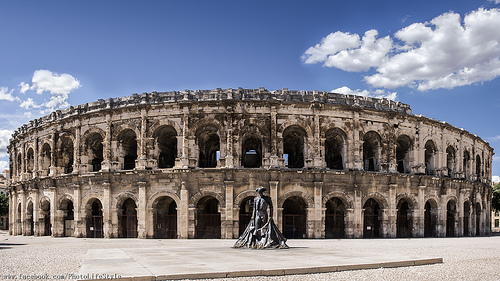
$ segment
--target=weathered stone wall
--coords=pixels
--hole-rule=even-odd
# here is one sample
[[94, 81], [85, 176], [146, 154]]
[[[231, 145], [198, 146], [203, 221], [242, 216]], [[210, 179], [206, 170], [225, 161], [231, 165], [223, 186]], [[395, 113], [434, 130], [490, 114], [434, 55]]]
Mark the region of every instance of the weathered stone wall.
[[[239, 235], [240, 211], [245, 200], [255, 195], [254, 190], [259, 186], [265, 186], [274, 201], [274, 218], [285, 233], [287, 229], [305, 228], [302, 237], [319, 238], [327, 236], [334, 221], [343, 216], [343, 222], [335, 227], [342, 227], [345, 237], [450, 236], [485, 235], [490, 234], [491, 178], [492, 149], [486, 142], [462, 129], [422, 116], [412, 115], [409, 106], [398, 102], [320, 92], [290, 91], [286, 89], [270, 92], [262, 88], [257, 90], [238, 89], [152, 93], [105, 100], [69, 108], [35, 120], [16, 131], [9, 146], [11, 179], [10, 234], [87, 237], [94, 226], [90, 219], [102, 220], [102, 237], [130, 235], [146, 238], [158, 236], [159, 217], [168, 217], [158, 207], [162, 198], [175, 203], [175, 237], [186, 238], [200, 237], [200, 227], [211, 198], [217, 201], [217, 212], [212, 215], [221, 222], [215, 230], [223, 238], [235, 238]], [[123, 232], [127, 227], [126, 214], [136, 221], [135, 231]], [[334, 215], [330, 206], [336, 199], [341, 206]], [[127, 198], [135, 202], [135, 210], [127, 209]], [[371, 202], [376, 203], [374, 215], [367, 214]]]

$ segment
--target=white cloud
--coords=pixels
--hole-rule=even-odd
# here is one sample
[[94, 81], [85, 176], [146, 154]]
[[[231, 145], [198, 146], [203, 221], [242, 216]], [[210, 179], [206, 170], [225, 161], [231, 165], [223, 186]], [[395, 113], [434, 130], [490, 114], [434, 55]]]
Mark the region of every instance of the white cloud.
[[[460, 15], [452, 12], [443, 14], [426, 23], [415, 23], [396, 32], [393, 37], [402, 44], [397, 45], [388, 37], [377, 39], [377, 32], [373, 30], [367, 31], [361, 44], [358, 35], [339, 32], [330, 35], [323, 39], [321, 43], [308, 49], [302, 57], [307, 64], [322, 63], [328, 67], [335, 67], [347, 71], [365, 71], [375, 67], [377, 74], [365, 76], [365, 81], [374, 87], [391, 89], [404, 86], [416, 87], [421, 91], [440, 88], [452, 88], [492, 80], [500, 75], [500, 33], [497, 29], [500, 25], [500, 9], [489, 9], [480, 8], [466, 15], [462, 21]], [[348, 45], [337, 44], [336, 40], [326, 40], [331, 36], [337, 38], [349, 37], [353, 39], [354, 44]]]
[[488, 0], [488, 2], [491, 2], [496, 4], [500, 4], [500, 0]]
[[44, 92], [49, 92], [53, 95], [68, 95], [72, 91], [81, 87], [80, 82], [75, 78], [69, 74], [62, 74], [54, 73], [48, 70], [36, 70], [33, 75], [32, 80], [31, 90], [36, 90], [36, 94], [41, 94]]
[[37, 105], [32, 98], [28, 98], [27, 100], [21, 102], [20, 107], [29, 110], [27, 109], [36, 108], [40, 108], [40, 105]]
[[371, 92], [367, 90], [363, 90], [357, 89], [358, 90], [353, 90], [348, 87], [344, 86], [345, 87], [338, 88], [332, 91], [332, 92], [347, 95], [356, 95], [360, 96], [378, 98], [380, 99], [385, 98], [391, 100], [395, 100], [397, 97], [397, 92], [390, 92], [383, 90], [376, 90], [372, 92]]
[[492, 177], [492, 182], [495, 183], [500, 183], [500, 176], [495, 175], [493, 176]]
[[0, 87], [0, 100], [14, 101], [19, 100], [18, 98], [13, 96], [13, 90], [10, 90], [6, 87]]
[[25, 109], [40, 108], [46, 108], [40, 113], [45, 114], [56, 109], [65, 108], [69, 106], [68, 99], [70, 93], [75, 90], [81, 87], [81, 83], [71, 75], [66, 73], [62, 74], [54, 73], [48, 70], [36, 70], [33, 75], [31, 85], [22, 81], [19, 85], [21, 94], [29, 90], [33, 90], [40, 95], [46, 92], [52, 94], [49, 100], [38, 105], [33, 99], [29, 98], [26, 100], [21, 102], [21, 107]]
[[4, 130], [0, 130], [0, 157], [4, 157], [8, 156], [7, 149], [7, 147], [9, 143], [9, 139], [10, 139], [13, 132], [11, 130], [7, 130], [3, 129]]
[[0, 173], [3, 173], [3, 171], [9, 169], [9, 166], [7, 161], [0, 161]]

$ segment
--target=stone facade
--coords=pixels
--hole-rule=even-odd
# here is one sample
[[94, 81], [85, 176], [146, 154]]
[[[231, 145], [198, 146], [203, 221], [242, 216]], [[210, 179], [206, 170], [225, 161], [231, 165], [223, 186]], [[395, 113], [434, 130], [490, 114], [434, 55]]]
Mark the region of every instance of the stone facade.
[[15, 235], [39, 235], [91, 237], [188, 238], [237, 238], [251, 215], [249, 203], [259, 185], [268, 188], [274, 207], [273, 218], [288, 238], [331, 238], [455, 236], [489, 235], [491, 231], [491, 168], [493, 149], [479, 137], [449, 124], [412, 113], [408, 105], [393, 101], [324, 92], [254, 89], [240, 89], [155, 92], [104, 100], [69, 108], [32, 121], [15, 132], [8, 148], [10, 156], [10, 234]]

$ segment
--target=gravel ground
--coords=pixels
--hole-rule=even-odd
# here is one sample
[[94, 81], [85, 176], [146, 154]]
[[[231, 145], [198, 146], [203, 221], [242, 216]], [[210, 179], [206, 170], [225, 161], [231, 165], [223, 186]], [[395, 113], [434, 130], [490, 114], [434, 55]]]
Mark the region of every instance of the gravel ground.
[[[271, 281], [292, 280], [500, 280], [500, 235], [490, 237], [452, 238], [386, 239], [353, 239], [331, 240], [290, 240], [286, 243], [292, 247], [311, 247], [341, 249], [348, 251], [364, 253], [370, 252], [377, 253], [390, 253], [410, 256], [431, 257], [441, 257], [445, 260], [443, 264], [398, 268], [350, 271], [331, 273], [269, 277], [229, 278], [216, 280], [246, 280], [250, 281], [261, 280]], [[18, 280], [33, 280], [33, 275], [41, 277], [48, 276], [52, 279], [69, 280], [77, 273], [88, 249], [120, 248], [193, 247], [205, 247], [209, 246], [226, 247], [231, 247], [235, 240], [168, 240], [146, 239], [91, 239], [36, 237], [10, 236], [4, 233], [0, 233], [0, 280], [6, 280], [14, 277]]]

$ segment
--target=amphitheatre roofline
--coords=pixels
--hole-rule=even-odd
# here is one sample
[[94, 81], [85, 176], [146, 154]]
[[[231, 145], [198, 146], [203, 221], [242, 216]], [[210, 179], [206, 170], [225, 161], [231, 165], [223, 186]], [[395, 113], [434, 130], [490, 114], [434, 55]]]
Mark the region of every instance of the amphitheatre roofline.
[[223, 101], [225, 100], [258, 101], [301, 102], [311, 103], [315, 102], [341, 105], [385, 111], [390, 111], [402, 114], [411, 115], [418, 118], [423, 118], [433, 122], [448, 126], [454, 129], [466, 132], [475, 137], [481, 139], [476, 135], [472, 134], [465, 130], [454, 126], [444, 121], [441, 121], [421, 115], [416, 115], [411, 112], [410, 105], [398, 101], [353, 95], [348, 95], [324, 91], [290, 90], [286, 88], [270, 91], [262, 87], [255, 89], [245, 89], [240, 87], [236, 89], [231, 88], [225, 89], [218, 88], [207, 90], [190, 90], [161, 92], [153, 91], [150, 93], [145, 92], [141, 94], [134, 93], [128, 96], [114, 98], [100, 99], [94, 102], [87, 103], [69, 107], [62, 110], [56, 110], [47, 115], [31, 120], [17, 129], [13, 134], [11, 140], [22, 134], [26, 133], [30, 130], [49, 123], [78, 115], [106, 110], [123, 108], [151, 104], [159, 104], [181, 102]]

